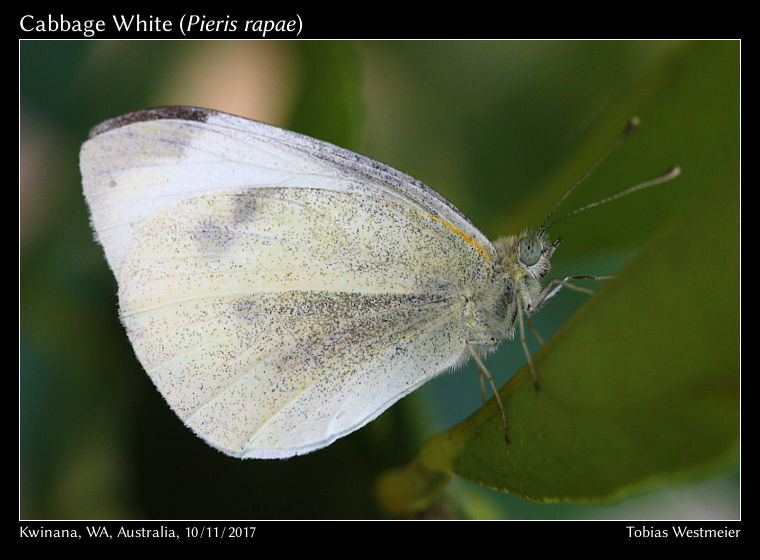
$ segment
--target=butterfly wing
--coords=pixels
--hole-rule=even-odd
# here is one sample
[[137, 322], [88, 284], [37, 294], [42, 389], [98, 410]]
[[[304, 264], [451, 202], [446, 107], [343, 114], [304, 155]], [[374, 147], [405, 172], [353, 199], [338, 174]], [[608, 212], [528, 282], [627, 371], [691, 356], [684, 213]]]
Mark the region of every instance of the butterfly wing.
[[395, 401], [460, 360], [466, 339], [463, 296], [488, 278], [493, 248], [485, 236], [440, 195], [408, 176], [365, 157], [307, 137], [245, 119], [202, 109], [174, 107], [129, 114], [98, 125], [82, 148], [80, 163], [93, 226], [118, 281], [121, 317], [138, 358], [173, 410], [205, 441], [228, 454], [241, 457], [287, 457], [323, 447], [372, 420]]
[[279, 186], [291, 188], [312, 188], [365, 194], [410, 205], [437, 217], [456, 229], [491, 258], [495, 253], [489, 239], [446, 199], [419, 181], [384, 164], [328, 143], [262, 123], [208, 109], [178, 106], [139, 111], [108, 120], [93, 128], [80, 153], [80, 163], [84, 193], [90, 207], [92, 223], [110, 266], [118, 278], [118, 270], [135, 226], [154, 212], [177, 201], [218, 190]]
[[455, 365], [464, 350], [465, 330], [461, 293], [473, 284], [472, 276], [487, 277], [487, 260], [461, 236], [426, 214], [408, 206], [363, 195], [322, 190], [273, 188], [214, 193], [177, 202], [150, 217], [136, 232], [123, 262], [119, 296], [121, 316], [138, 358], [172, 408], [200, 437], [228, 454], [245, 457], [285, 457], [323, 447], [372, 420], [394, 402], [435, 375]]

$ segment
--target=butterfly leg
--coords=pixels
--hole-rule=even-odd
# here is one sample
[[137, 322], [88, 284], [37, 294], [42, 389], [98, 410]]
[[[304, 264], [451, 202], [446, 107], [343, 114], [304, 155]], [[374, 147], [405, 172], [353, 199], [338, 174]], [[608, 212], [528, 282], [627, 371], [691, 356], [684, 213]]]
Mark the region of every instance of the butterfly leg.
[[[540, 388], [538, 380], [537, 373], [527, 346], [525, 334], [522, 305], [518, 303], [518, 314], [520, 331], [520, 335], [519, 339], [528, 363], [530, 368], [534, 383], [535, 390], [539, 390]], [[529, 323], [532, 329], [532, 322], [529, 316]], [[534, 332], [541, 342], [540, 335], [539, 337], [533, 328]]]
[[[472, 347], [469, 341], [466, 341], [465, 344], [468, 350], [471, 354], [478, 365], [479, 375], [481, 375], [481, 384], [483, 374], [490, 383], [499, 407], [503, 421], [505, 442], [509, 443], [510, 442], [508, 434], [507, 420], [505, 410], [503, 405], [497, 388], [494, 382], [493, 377]], [[483, 388], [483, 396], [485, 399], [485, 392]]]
[[483, 405], [485, 405], [487, 401], [485, 385], [484, 379], [484, 375], [483, 371], [479, 365], [478, 366], [478, 372], [481, 389], [481, 393], [482, 397]]
[[[526, 309], [525, 314], [527, 315], [529, 327], [538, 340], [543, 346], [543, 341], [533, 325], [531, 315], [542, 307], [545, 303], [551, 299], [564, 287], [585, 293], [594, 294], [592, 290], [571, 284], [570, 280], [582, 279], [597, 280], [603, 280], [612, 278], [612, 276], [575, 275], [566, 277], [562, 280], [556, 279], [551, 280], [538, 296]], [[520, 342], [530, 368], [536, 390], [540, 389], [536, 370], [526, 343], [523, 319], [523, 311], [522, 306], [518, 304], [518, 312], [520, 331]]]
[[527, 317], [528, 325], [532, 332], [539, 342], [542, 347], [544, 343], [544, 342], [542, 338], [539, 334], [537, 330], [535, 328], [533, 324], [531, 315], [530, 315], [526, 313]]
[[593, 290], [577, 286], [568, 281], [577, 279], [600, 280], [604, 280], [612, 278], [612, 276], [575, 275], [574, 275], [561, 279], [552, 279], [541, 292], [533, 303], [529, 305], [527, 311], [532, 314], [537, 311], [551, 299], [564, 287], [590, 294], [594, 294]]

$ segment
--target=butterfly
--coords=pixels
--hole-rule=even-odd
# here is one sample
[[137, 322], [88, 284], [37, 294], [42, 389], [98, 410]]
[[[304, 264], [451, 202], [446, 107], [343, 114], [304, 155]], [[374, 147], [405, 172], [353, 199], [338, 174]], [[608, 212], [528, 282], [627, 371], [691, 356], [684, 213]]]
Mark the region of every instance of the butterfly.
[[[320, 449], [369, 423], [395, 402], [435, 376], [473, 358], [482, 376], [490, 382], [499, 404], [508, 441], [506, 416], [492, 377], [481, 359], [506, 339], [519, 337], [538, 388], [538, 378], [525, 342], [525, 322], [564, 287], [588, 291], [572, 281], [601, 278], [585, 274], [543, 283], [560, 240], [550, 240], [547, 229], [564, 217], [677, 176], [678, 167], [657, 178], [570, 213], [541, 227], [492, 242], [448, 200], [420, 181], [377, 161], [313, 138], [215, 110], [176, 106], [139, 111], [110, 119], [94, 127], [80, 152], [80, 170], [93, 228], [118, 285], [119, 315], [138, 359], [173, 411], [201, 438], [223, 453], [242, 458], [286, 458]], [[619, 140], [627, 137], [638, 124], [632, 120]]]

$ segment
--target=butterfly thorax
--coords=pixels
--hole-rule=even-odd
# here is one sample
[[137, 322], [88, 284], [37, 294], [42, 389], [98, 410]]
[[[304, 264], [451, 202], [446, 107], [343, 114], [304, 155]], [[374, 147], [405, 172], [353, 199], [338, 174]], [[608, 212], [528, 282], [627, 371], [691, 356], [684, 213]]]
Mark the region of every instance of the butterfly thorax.
[[516, 324], [521, 313], [530, 314], [542, 290], [541, 282], [550, 271], [550, 259], [557, 244], [550, 244], [547, 235], [527, 230], [520, 235], [501, 238], [495, 241], [496, 257], [493, 262], [491, 280], [482, 291], [472, 295], [468, 306], [471, 335], [470, 342], [487, 347], [496, 347], [501, 340], [514, 338]]

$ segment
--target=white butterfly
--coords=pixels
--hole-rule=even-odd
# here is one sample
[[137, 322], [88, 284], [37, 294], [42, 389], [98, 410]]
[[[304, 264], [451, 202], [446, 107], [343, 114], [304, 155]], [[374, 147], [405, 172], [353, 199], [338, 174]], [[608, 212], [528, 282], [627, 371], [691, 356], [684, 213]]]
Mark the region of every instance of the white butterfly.
[[520, 329], [524, 348], [523, 317], [538, 310], [568, 279], [541, 286], [558, 242], [550, 243], [544, 228], [492, 242], [445, 198], [412, 177], [368, 158], [309, 137], [217, 111], [187, 107], [166, 107], [123, 115], [96, 126], [81, 149], [80, 166], [92, 224], [118, 283], [120, 315], [137, 357], [167, 402], [188, 427], [212, 446], [228, 454], [246, 458], [284, 458], [322, 448], [373, 420], [393, 403], [433, 377], [472, 355], [491, 380], [479, 358]]

